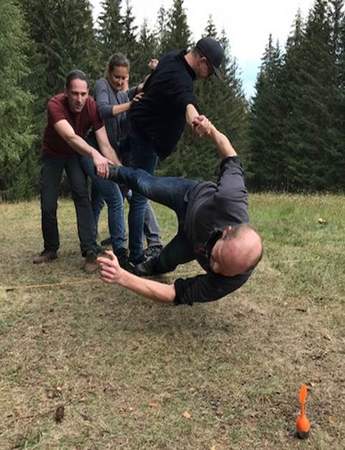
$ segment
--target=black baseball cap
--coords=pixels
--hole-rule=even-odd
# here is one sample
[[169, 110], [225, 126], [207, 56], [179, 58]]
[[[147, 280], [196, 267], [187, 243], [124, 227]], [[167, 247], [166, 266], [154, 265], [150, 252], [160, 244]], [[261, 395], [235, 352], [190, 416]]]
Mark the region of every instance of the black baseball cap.
[[215, 74], [218, 78], [221, 78], [220, 66], [222, 62], [224, 55], [224, 50], [217, 40], [211, 37], [204, 37], [199, 40], [196, 44], [195, 48], [205, 57], [206, 57], [208, 61], [212, 67]]

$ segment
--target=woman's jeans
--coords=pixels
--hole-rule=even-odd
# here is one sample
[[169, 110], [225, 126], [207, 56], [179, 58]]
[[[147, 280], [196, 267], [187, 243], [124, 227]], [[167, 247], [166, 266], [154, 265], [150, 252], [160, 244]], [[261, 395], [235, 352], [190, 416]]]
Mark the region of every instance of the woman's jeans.
[[[147, 206], [145, 211], [144, 220], [143, 240], [146, 239], [147, 247], [162, 247], [162, 243], [160, 235], [160, 229], [154, 211], [150, 202], [147, 202]], [[128, 203], [130, 204], [132, 196], [132, 191], [120, 185], [120, 188], [124, 199], [127, 199]]]

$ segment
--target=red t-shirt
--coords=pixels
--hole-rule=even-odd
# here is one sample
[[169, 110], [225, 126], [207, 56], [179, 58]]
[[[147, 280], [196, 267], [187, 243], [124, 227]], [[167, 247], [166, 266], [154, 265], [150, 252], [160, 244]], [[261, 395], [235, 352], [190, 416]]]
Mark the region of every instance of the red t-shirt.
[[61, 93], [56, 95], [49, 100], [47, 108], [48, 116], [48, 122], [44, 132], [42, 152], [45, 154], [56, 157], [71, 157], [75, 152], [58, 133], [54, 130], [54, 124], [65, 118], [73, 128], [76, 134], [83, 138], [84, 138], [91, 127], [95, 131], [99, 129], [104, 125], [102, 120], [99, 115], [96, 103], [92, 97], [88, 97], [84, 106], [80, 113], [74, 113], [70, 111], [67, 98], [64, 93]]

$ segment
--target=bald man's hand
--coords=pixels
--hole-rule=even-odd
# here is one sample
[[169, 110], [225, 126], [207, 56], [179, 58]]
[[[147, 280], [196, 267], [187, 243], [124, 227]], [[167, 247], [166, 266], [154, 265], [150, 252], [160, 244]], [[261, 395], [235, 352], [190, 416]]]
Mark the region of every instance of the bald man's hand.
[[100, 277], [103, 282], [113, 284], [119, 284], [122, 275], [124, 270], [121, 267], [115, 254], [111, 251], [106, 251], [105, 254], [107, 256], [101, 256], [97, 258], [97, 262], [100, 268]]

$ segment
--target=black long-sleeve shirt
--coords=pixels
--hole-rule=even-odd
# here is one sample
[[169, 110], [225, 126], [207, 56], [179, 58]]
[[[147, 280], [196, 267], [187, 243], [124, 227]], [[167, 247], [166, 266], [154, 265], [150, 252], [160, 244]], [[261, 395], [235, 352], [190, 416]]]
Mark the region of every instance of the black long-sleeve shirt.
[[188, 194], [188, 203], [184, 225], [184, 233], [192, 244], [195, 258], [207, 273], [186, 279], [176, 279], [175, 284], [176, 295], [174, 304], [187, 304], [191, 305], [195, 302], [205, 302], [217, 300], [234, 291], [246, 282], [251, 274], [251, 271], [231, 277], [227, 277], [211, 272], [209, 261], [212, 248], [226, 226], [234, 226], [249, 222], [248, 209], [248, 196], [244, 181], [244, 176], [242, 167], [238, 157], [228, 157], [222, 160], [220, 167], [220, 172], [217, 183], [207, 182], [198, 183]]
[[186, 108], [188, 104], [192, 104], [196, 107], [196, 99], [193, 93], [193, 82], [196, 77], [194, 72], [184, 58], [186, 51], [172, 51], [163, 56], [160, 60], [158, 65], [145, 83], [144, 88], [144, 96], [140, 101], [133, 104], [130, 109], [128, 115], [133, 130], [140, 135], [142, 135], [153, 143], [158, 156], [163, 159], [173, 152], [180, 137], [184, 129], [186, 121], [185, 118]]

